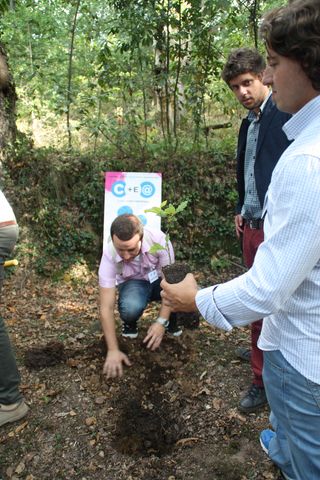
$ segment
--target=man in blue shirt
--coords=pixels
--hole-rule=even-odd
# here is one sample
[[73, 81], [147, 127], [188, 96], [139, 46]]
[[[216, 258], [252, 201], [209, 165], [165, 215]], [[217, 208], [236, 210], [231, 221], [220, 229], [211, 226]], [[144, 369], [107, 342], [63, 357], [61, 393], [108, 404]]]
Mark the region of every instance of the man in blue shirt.
[[[262, 79], [266, 64], [264, 58], [257, 50], [248, 48], [239, 48], [230, 53], [222, 73], [222, 77], [233, 92], [238, 100], [249, 112], [247, 116], [242, 122], [238, 136], [237, 159], [237, 177], [238, 199], [235, 220], [236, 235], [241, 241], [244, 261], [248, 269], [252, 266], [257, 249], [263, 239], [263, 228], [262, 209], [265, 195], [271, 179], [272, 172], [281, 155], [290, 143], [281, 128], [289, 120], [290, 115], [279, 111], [273, 102], [271, 93], [268, 86], [263, 84]], [[240, 401], [239, 410], [245, 413], [253, 412], [267, 403], [262, 376], [263, 362], [263, 352], [258, 348], [257, 343], [262, 329], [262, 320], [257, 320], [251, 324], [251, 351], [240, 351], [240, 357], [246, 357], [251, 360], [251, 367], [253, 375], [252, 383], [247, 392]]]

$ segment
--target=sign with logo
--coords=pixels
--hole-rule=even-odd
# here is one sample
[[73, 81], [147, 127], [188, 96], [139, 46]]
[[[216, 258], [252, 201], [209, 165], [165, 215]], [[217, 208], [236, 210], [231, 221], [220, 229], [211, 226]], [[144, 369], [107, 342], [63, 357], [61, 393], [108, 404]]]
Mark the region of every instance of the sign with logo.
[[129, 172], [105, 172], [105, 194], [104, 217], [104, 246], [109, 238], [110, 227], [113, 220], [119, 215], [126, 213], [131, 213], [139, 217], [143, 224], [148, 227], [157, 229], [161, 228], [161, 219], [153, 213], [145, 213], [145, 210], [154, 206], [160, 206], [161, 202], [162, 180], [162, 173]]

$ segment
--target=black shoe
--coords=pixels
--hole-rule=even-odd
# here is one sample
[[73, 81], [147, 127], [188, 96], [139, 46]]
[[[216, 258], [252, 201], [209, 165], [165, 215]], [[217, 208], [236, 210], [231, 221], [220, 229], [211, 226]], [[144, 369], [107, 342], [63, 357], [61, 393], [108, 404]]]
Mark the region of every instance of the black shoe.
[[238, 347], [237, 349], [236, 347], [235, 353], [237, 357], [244, 361], [250, 362], [251, 360], [251, 350], [244, 347]]
[[169, 324], [166, 330], [168, 334], [178, 337], [182, 334], [182, 331], [178, 326], [176, 318], [174, 318], [169, 320]]
[[138, 334], [137, 325], [132, 325], [124, 323], [123, 322], [122, 329], [122, 337], [134, 339], [138, 337]]
[[265, 389], [257, 386], [253, 383], [250, 388], [244, 397], [240, 400], [238, 408], [241, 412], [246, 413], [254, 412], [260, 408], [268, 403], [266, 398]]

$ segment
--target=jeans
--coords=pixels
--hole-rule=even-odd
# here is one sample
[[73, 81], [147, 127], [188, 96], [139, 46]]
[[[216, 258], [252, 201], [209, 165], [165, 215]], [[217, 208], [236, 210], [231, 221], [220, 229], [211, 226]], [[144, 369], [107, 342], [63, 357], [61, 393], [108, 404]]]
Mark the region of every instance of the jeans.
[[320, 480], [320, 385], [308, 380], [294, 369], [285, 359], [280, 351], [265, 351], [263, 373], [266, 392], [271, 411], [270, 421], [276, 433], [275, 437], [269, 443], [269, 457], [287, 476], [295, 480]]
[[[149, 302], [161, 300], [160, 292], [161, 290], [160, 286], [161, 278], [152, 283], [146, 280], [139, 280], [133, 279], [120, 284], [118, 287], [119, 294], [118, 301], [118, 308], [121, 320], [125, 323], [132, 326], [136, 326], [136, 323], [143, 313]], [[170, 320], [176, 315], [171, 313]]]
[[[19, 391], [20, 377], [15, 358], [8, 334], [2, 317], [0, 315], [0, 403], [7, 405], [14, 403], [20, 400], [23, 397]], [[0, 228], [0, 298], [2, 294], [2, 288], [4, 276], [4, 268], [2, 264], [10, 255], [18, 237], [18, 226], [10, 226]]]

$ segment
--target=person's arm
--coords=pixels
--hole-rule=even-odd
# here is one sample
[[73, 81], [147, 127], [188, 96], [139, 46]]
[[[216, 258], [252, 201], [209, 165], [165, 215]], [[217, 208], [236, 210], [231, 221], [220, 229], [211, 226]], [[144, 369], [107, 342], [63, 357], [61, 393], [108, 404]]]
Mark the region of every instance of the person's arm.
[[[164, 336], [165, 332], [165, 327], [161, 324], [159, 322], [155, 321], [149, 328], [146, 336], [143, 341], [146, 345], [147, 348], [153, 351], [157, 349], [160, 345]], [[161, 306], [159, 313], [159, 317], [162, 319], [169, 320], [171, 309], [165, 305], [164, 305], [163, 300]]]
[[236, 234], [238, 239], [242, 238], [241, 237], [241, 233], [242, 235], [243, 233], [244, 220], [241, 214], [237, 214], [234, 218], [235, 224]]
[[265, 232], [265, 240], [258, 248], [253, 265], [248, 272], [223, 284], [205, 288], [195, 292], [196, 285], [192, 283], [192, 276], [188, 274], [182, 282], [171, 286], [162, 280], [161, 285], [163, 289], [161, 294], [166, 304], [175, 311], [194, 311], [194, 301], [199, 311], [208, 323], [228, 331], [234, 326], [242, 326], [279, 311], [311, 272], [319, 260], [320, 232], [320, 203], [319, 162], [317, 158], [291, 155], [276, 172], [269, 188], [268, 210], [264, 226]]
[[104, 288], [100, 287], [100, 319], [108, 350], [103, 369], [103, 373], [107, 375], [107, 378], [111, 378], [123, 375], [123, 363], [130, 367], [131, 363], [126, 355], [119, 350], [116, 334], [114, 314], [114, 310], [116, 298], [116, 287], [108, 288]]

